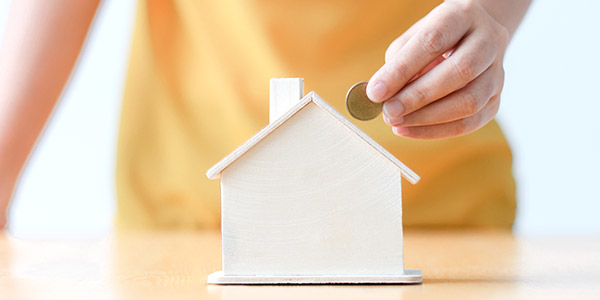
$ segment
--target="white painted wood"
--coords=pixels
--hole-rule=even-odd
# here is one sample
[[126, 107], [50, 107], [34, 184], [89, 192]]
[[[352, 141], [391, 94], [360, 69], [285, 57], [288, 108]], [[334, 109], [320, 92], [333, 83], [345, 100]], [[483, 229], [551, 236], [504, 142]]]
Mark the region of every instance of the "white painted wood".
[[401, 177], [414, 184], [421, 178], [345, 118], [312, 91], [298, 102], [296, 95], [302, 95], [302, 81], [298, 79], [272, 79], [270, 124], [210, 169], [206, 174], [210, 179], [221, 178], [222, 206], [223, 271], [212, 274], [207, 281], [217, 284], [316, 284], [339, 283], [421, 283], [423, 278], [419, 270], [403, 270]]
[[365, 133], [344, 117], [319, 96], [316, 93], [312, 92], [312, 101], [320, 107], [326, 111], [354, 133], [359, 136], [362, 140], [368, 144], [384, 156], [391, 162], [397, 166], [400, 170], [402, 174], [410, 183], [415, 184], [420, 180], [420, 176], [419, 176], [396, 158], [395, 156], [390, 153], [384, 148], [376, 142]]
[[388, 158], [315, 102], [310, 101], [279, 126], [246, 151], [244, 155], [224, 170], [221, 175], [222, 197], [223, 268], [224, 275], [289, 276], [339, 276], [343, 275], [364, 276], [378, 275], [393, 276], [403, 275], [401, 172]]
[[273, 122], [282, 116], [298, 103], [304, 95], [303, 78], [272, 78], [270, 81], [270, 100], [269, 123]]
[[265, 285], [270, 284], [415, 284], [422, 283], [422, 274], [420, 270], [405, 270], [404, 275], [388, 276], [301, 276], [226, 276], [220, 271], [210, 274], [207, 279], [207, 283], [212, 284], [261, 284]]
[[293, 116], [304, 107], [310, 103], [314, 103], [332, 116], [336, 120], [349, 129], [353, 133], [362, 139], [366, 143], [378, 152], [385, 157], [399, 169], [404, 178], [413, 184], [418, 182], [420, 178], [415, 172], [410, 169], [366, 134], [359, 129], [328, 104], [315, 93], [310, 92], [294, 106], [281, 117], [268, 125], [256, 134], [250, 139], [208, 170], [206, 174], [209, 179], [215, 179], [220, 178], [222, 171], [239, 158], [243, 156], [248, 151]]

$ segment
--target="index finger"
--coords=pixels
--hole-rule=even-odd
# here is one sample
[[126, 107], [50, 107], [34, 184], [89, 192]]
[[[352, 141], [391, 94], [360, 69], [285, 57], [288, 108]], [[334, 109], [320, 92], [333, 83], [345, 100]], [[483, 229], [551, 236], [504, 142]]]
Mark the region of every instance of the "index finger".
[[388, 99], [394, 95], [403, 87], [417, 74], [430, 63], [444, 53], [454, 47], [469, 30], [472, 24], [469, 18], [462, 17], [456, 12], [456, 8], [444, 3], [437, 7], [427, 16], [422, 28], [415, 33], [401, 49], [396, 52], [391, 59], [387, 62], [372, 76], [367, 86], [367, 94], [370, 99], [375, 102], [382, 102]]

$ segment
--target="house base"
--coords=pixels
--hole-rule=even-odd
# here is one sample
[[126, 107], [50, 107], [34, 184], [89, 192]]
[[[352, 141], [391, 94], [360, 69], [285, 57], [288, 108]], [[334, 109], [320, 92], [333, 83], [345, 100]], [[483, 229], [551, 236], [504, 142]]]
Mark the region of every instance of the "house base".
[[224, 275], [222, 271], [215, 272], [209, 275], [207, 279], [207, 284], [230, 285], [276, 285], [291, 284], [295, 285], [306, 284], [312, 285], [319, 284], [419, 284], [423, 282], [421, 270], [410, 270], [404, 270], [404, 275], [375, 275], [371, 276], [365, 275], [351, 275], [329, 276], [252, 276]]

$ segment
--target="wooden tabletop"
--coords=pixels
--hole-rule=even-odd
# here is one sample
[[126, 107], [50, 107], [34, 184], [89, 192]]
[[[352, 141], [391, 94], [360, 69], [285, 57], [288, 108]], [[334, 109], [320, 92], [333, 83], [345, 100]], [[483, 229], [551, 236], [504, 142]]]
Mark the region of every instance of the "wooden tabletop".
[[541, 299], [600, 299], [600, 237], [516, 237], [505, 231], [406, 231], [405, 236], [405, 268], [423, 270], [424, 284], [407, 286], [393, 285], [278, 286], [208, 286], [205, 279], [209, 273], [221, 269], [220, 234], [215, 231], [193, 232], [121, 232], [99, 239], [45, 240], [21, 240], [0, 232], [0, 299], [276, 299], [410, 299], [414, 298]]

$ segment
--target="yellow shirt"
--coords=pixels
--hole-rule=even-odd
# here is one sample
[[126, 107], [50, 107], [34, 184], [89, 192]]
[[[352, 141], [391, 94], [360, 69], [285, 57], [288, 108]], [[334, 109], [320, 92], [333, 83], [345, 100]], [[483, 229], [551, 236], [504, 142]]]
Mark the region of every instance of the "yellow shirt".
[[417, 185], [403, 184], [403, 220], [406, 226], [488, 226], [509, 227], [515, 218], [515, 187], [511, 172], [511, 153], [498, 125], [493, 121], [477, 132], [463, 137], [436, 141], [417, 141], [394, 136], [381, 119], [364, 122], [351, 120], [344, 107], [344, 94], [352, 84], [369, 78], [382, 64], [386, 47], [412, 24], [437, 5], [437, 1], [407, 0], [402, 1], [370, 0], [365, 1], [295, 0], [140, 0], [125, 91], [118, 148], [117, 179], [118, 202], [117, 223], [119, 227], [140, 228], [178, 227], [183, 228], [219, 227], [219, 180], [211, 181], [205, 177], [206, 170], [244, 142], [268, 123], [269, 79], [273, 77], [304, 77], [306, 92], [313, 90], [423, 178]]

